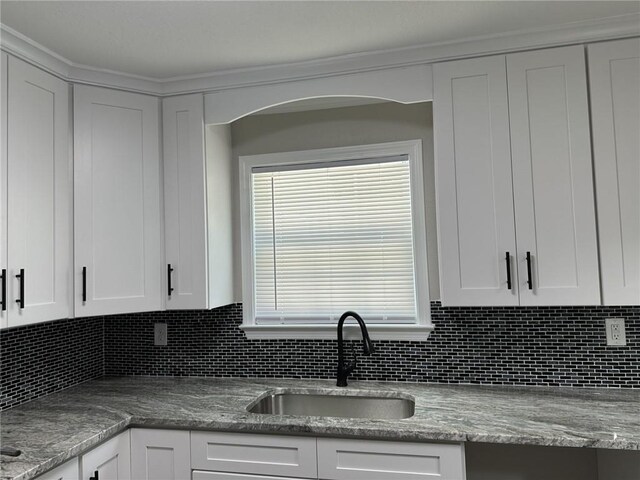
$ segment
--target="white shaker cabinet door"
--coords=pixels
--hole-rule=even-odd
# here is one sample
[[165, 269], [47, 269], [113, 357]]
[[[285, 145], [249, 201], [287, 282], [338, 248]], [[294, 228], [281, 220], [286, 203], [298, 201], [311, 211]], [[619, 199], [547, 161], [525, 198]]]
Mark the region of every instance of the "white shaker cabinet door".
[[204, 145], [204, 123], [203, 96], [198, 94], [184, 96], [172, 97], [163, 100], [163, 139], [165, 239], [166, 272], [167, 280], [166, 305], [167, 309], [205, 309], [208, 305], [206, 188]]
[[520, 305], [595, 305], [600, 303], [598, 257], [597, 250], [585, 61], [583, 46], [576, 46], [507, 55], [507, 68], [518, 258]]
[[604, 305], [640, 305], [640, 38], [595, 44], [588, 47], [588, 52], [595, 174], [603, 301]]
[[54, 469], [49, 471], [42, 475], [37, 477], [37, 480], [80, 480], [79, 461], [77, 457], [70, 460]]
[[8, 63], [8, 140], [7, 149], [8, 188], [7, 249], [8, 265], [7, 291], [8, 325], [13, 326], [68, 317], [72, 315], [71, 300], [72, 207], [71, 162], [69, 147], [69, 88], [68, 83], [10, 56]]
[[130, 441], [130, 432], [127, 430], [90, 451], [81, 456], [81, 480], [131, 480]]
[[434, 128], [441, 290], [443, 305], [518, 305], [515, 233], [513, 203], [505, 56], [483, 58], [442, 63], [434, 66]]
[[131, 429], [131, 473], [132, 479], [139, 480], [189, 480], [191, 475], [190, 442], [190, 431], [155, 429]]
[[7, 172], [7, 89], [8, 55], [4, 52], [0, 52], [0, 58], [1, 62], [0, 67], [0, 303], [0, 328], [4, 328], [8, 326], [7, 295], [7, 283], [8, 279], [7, 268]]
[[156, 97], [86, 86], [76, 86], [74, 91], [75, 161], [74, 169], [75, 207], [75, 300], [77, 317], [128, 312], [160, 310], [162, 306], [161, 278], [162, 252], [161, 201], [161, 168], [159, 152], [159, 103]]

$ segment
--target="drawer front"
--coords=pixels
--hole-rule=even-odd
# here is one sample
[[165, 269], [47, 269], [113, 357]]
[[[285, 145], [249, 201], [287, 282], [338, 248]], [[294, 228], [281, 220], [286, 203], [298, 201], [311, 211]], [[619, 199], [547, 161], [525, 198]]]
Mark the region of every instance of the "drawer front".
[[437, 480], [465, 480], [463, 448], [461, 444], [432, 444], [360, 440], [330, 439], [319, 438], [317, 442], [318, 452], [318, 471], [320, 479], [329, 480], [416, 480], [420, 479]]
[[305, 478], [317, 478], [316, 445], [316, 438], [309, 437], [201, 432], [193, 431], [191, 435], [191, 463], [192, 469], [238, 473], [283, 476]]
[[299, 479], [288, 477], [288, 478], [269, 476], [259, 475], [243, 474], [233, 473], [213, 472], [193, 470], [192, 480], [303, 480], [298, 478]]

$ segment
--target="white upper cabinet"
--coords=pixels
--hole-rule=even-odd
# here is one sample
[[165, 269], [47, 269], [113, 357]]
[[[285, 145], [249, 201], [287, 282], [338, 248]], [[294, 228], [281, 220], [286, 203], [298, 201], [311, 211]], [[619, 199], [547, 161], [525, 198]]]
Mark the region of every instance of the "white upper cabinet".
[[640, 38], [589, 45], [588, 50], [596, 193], [597, 202], [603, 303], [607, 305], [640, 305]]
[[1, 62], [0, 67], [0, 328], [5, 328], [8, 324], [8, 308], [7, 285], [8, 278], [7, 269], [7, 90], [8, 56], [5, 52], [0, 52], [0, 58]]
[[520, 305], [592, 305], [600, 303], [598, 262], [585, 59], [583, 46], [576, 46], [507, 55], [507, 69], [518, 254]]
[[174, 97], [163, 99], [163, 140], [165, 231], [165, 253], [167, 265], [167, 309], [204, 309], [208, 306], [207, 285], [207, 240], [205, 157], [203, 96], [199, 94]]
[[434, 66], [434, 125], [440, 266], [441, 296], [443, 305], [518, 305], [515, 237], [505, 56], [497, 56], [438, 64]]
[[442, 301], [444, 305], [595, 305], [600, 303], [600, 292], [586, 75], [583, 47], [578, 46], [443, 63], [434, 66], [434, 127]]
[[74, 105], [75, 255], [75, 294], [76, 316], [87, 316], [118, 313], [160, 310], [162, 306], [161, 279], [162, 251], [161, 204], [161, 168], [159, 152], [159, 100], [154, 97], [87, 86], [75, 86]]
[[232, 155], [230, 129], [229, 125], [204, 125], [203, 96], [196, 94], [163, 99], [165, 239], [167, 289], [166, 294], [166, 309], [198, 309], [213, 308], [233, 302], [232, 225], [232, 204], [231, 189]]
[[3, 199], [2, 231], [3, 243], [3, 268], [7, 261], [6, 325], [13, 326], [68, 317], [72, 315], [71, 298], [72, 207], [70, 142], [69, 133], [69, 88], [66, 82], [10, 56], [8, 62], [8, 96], [6, 117], [7, 141], [3, 141], [3, 149], [7, 148], [2, 175], [4, 184], [0, 189]]

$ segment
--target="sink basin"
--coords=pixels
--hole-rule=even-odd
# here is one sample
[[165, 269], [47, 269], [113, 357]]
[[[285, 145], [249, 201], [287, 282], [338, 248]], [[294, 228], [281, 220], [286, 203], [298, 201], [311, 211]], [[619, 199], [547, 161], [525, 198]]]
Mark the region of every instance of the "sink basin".
[[398, 396], [389, 397], [360, 395], [352, 395], [321, 393], [304, 393], [279, 392], [270, 393], [251, 404], [247, 409], [250, 413], [278, 415], [315, 416], [354, 418], [387, 419], [400, 419], [412, 417], [415, 409], [415, 402], [411, 399]]

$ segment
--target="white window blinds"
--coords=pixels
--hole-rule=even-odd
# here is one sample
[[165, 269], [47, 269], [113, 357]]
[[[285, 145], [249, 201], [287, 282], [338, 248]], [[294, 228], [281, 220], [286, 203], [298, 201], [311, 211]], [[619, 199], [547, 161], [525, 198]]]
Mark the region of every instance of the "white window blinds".
[[385, 158], [270, 167], [253, 167], [252, 174], [255, 317], [257, 324], [292, 323], [333, 323], [345, 310], [354, 310], [364, 316], [367, 322], [390, 323], [416, 323], [416, 315], [411, 200], [410, 166], [406, 156]]

